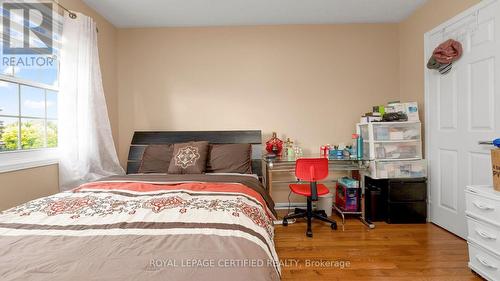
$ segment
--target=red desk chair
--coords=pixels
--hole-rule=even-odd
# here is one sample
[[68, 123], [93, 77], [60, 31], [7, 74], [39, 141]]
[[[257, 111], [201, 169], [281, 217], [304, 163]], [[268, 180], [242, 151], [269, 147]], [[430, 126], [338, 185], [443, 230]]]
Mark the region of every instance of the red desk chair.
[[327, 194], [329, 191], [325, 185], [316, 183], [328, 176], [328, 160], [325, 158], [303, 158], [296, 161], [295, 176], [301, 181], [308, 181], [310, 184], [290, 184], [289, 187], [293, 193], [307, 197], [307, 209], [296, 208], [293, 214], [285, 216], [283, 220], [283, 225], [287, 227], [289, 219], [303, 218], [307, 218], [307, 230], [306, 234], [308, 237], [312, 237], [312, 232], [311, 225], [312, 217], [331, 224], [331, 228], [335, 230], [337, 229], [337, 223], [333, 220], [328, 218], [324, 210], [312, 210], [312, 202], [318, 200], [318, 196]]

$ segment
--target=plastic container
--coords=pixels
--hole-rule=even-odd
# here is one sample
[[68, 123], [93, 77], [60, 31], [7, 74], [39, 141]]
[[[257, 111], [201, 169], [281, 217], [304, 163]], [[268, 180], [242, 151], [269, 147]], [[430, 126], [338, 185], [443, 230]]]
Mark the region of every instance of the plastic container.
[[343, 177], [338, 179], [338, 182], [343, 185], [350, 188], [358, 188], [359, 186], [359, 181], [348, 177]]
[[421, 141], [413, 141], [411, 142], [379, 142], [373, 144], [373, 152], [368, 145], [368, 151], [369, 159], [375, 160], [377, 159], [381, 160], [388, 159], [422, 159], [422, 153], [421, 149], [422, 145]]
[[411, 140], [417, 140], [421, 139], [421, 122], [373, 122], [366, 124], [358, 124], [359, 129], [359, 133], [364, 140], [377, 141], [388, 141]]
[[369, 124], [359, 124], [360, 131], [357, 133], [363, 137], [363, 139], [367, 140], [369, 139], [369, 135], [368, 128]]
[[371, 160], [413, 159], [422, 159], [422, 153], [421, 128], [421, 122], [374, 122], [367, 124], [358, 124], [358, 127], [357, 131], [363, 139], [363, 158]]
[[328, 217], [329, 215], [329, 218], [332, 214], [333, 200], [333, 194], [331, 193], [327, 193], [329, 194], [322, 195], [318, 197], [317, 208], [319, 210], [324, 210]]
[[411, 160], [407, 161], [374, 161], [370, 166], [370, 176], [375, 179], [402, 178], [422, 178], [427, 177], [427, 164], [426, 160]]

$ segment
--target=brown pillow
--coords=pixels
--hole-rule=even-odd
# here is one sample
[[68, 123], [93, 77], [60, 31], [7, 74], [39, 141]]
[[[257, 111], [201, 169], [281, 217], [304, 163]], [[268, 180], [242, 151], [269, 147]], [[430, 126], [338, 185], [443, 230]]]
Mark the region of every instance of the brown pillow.
[[250, 174], [252, 173], [251, 162], [251, 144], [216, 144], [214, 145], [210, 145], [208, 160], [207, 165], [207, 171], [215, 173], [239, 173]]
[[199, 174], [205, 172], [206, 166], [206, 162], [208, 151], [208, 141], [200, 141], [196, 142], [182, 143], [174, 144], [173, 158], [170, 164], [168, 171], [169, 174]]
[[138, 172], [141, 173], [167, 173], [169, 168], [170, 163], [173, 156], [173, 144], [162, 144], [158, 145], [148, 145], [145, 149]]

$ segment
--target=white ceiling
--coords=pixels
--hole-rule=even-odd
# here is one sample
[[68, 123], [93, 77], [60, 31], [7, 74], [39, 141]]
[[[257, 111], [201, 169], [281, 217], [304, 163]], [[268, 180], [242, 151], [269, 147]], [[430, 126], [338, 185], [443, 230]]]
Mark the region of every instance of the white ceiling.
[[212, 26], [245, 25], [290, 24], [360, 23], [372, 23], [399, 22], [408, 16], [427, 0], [83, 0], [117, 27], [151, 27], [174, 26]]

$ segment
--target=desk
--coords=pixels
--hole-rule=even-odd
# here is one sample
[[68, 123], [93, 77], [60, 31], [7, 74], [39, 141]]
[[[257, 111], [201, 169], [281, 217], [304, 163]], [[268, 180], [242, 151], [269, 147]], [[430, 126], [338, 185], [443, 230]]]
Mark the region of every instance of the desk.
[[[264, 175], [264, 182], [269, 194], [272, 194], [273, 184], [280, 183], [297, 183], [298, 181], [295, 175], [295, 164], [296, 158], [294, 157], [267, 159], [263, 156], [263, 166], [265, 170]], [[360, 179], [361, 197], [360, 195], [361, 212], [355, 214], [360, 214], [360, 219], [364, 224], [370, 228], [374, 228], [373, 224], [365, 219], [365, 207], [364, 200], [365, 192], [364, 181], [365, 173], [368, 169], [369, 165], [369, 161], [365, 160], [351, 159], [329, 159], [329, 172], [340, 171], [346, 171], [350, 172], [355, 171], [360, 171]], [[330, 177], [320, 182], [336, 182], [336, 180]], [[344, 220], [344, 214], [352, 214], [348, 212], [341, 212], [342, 217]], [[341, 211], [337, 208], [335, 208], [337, 212]], [[307, 156], [302, 156], [302, 158], [307, 158]]]

